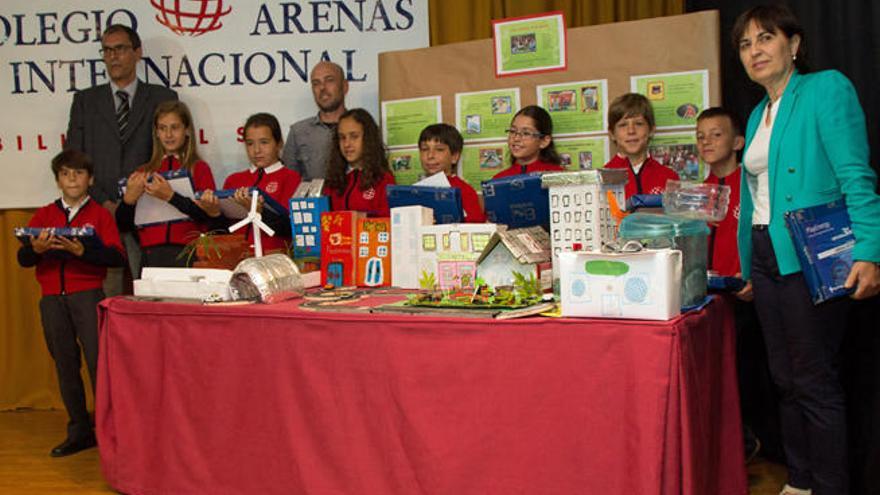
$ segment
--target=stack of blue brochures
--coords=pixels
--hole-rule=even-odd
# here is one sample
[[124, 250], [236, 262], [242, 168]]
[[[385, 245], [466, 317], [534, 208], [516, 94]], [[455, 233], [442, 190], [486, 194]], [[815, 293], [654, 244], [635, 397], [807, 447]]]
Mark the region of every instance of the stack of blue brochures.
[[459, 223], [463, 221], [463, 213], [460, 189], [450, 187], [388, 185], [386, 190], [388, 203], [390, 208], [406, 206], [421, 206], [432, 208], [436, 224]]
[[484, 205], [487, 217], [490, 222], [504, 224], [511, 228], [519, 228], [537, 225], [549, 230], [549, 205], [548, 190], [541, 187], [541, 175], [519, 175], [485, 181], [482, 182]]
[[852, 265], [852, 251], [855, 241], [846, 207], [842, 199], [825, 204], [791, 211], [785, 214], [785, 220], [801, 264], [806, 282], [814, 304], [850, 294], [853, 289], [846, 289], [844, 285]]

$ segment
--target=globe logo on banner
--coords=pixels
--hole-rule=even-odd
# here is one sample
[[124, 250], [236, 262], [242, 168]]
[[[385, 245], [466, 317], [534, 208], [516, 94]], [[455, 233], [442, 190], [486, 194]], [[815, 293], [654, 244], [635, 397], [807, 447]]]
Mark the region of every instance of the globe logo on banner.
[[232, 8], [227, 6], [225, 10], [223, 0], [150, 0], [151, 5], [157, 10], [156, 20], [178, 35], [199, 36], [208, 32], [220, 29], [222, 25], [221, 18], [231, 12]]

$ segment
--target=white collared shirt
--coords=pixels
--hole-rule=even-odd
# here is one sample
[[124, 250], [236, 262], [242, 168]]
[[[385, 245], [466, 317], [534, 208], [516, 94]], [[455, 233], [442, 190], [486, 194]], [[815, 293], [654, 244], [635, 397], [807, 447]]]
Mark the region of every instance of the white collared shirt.
[[[634, 174], [638, 175], [640, 171], [641, 168], [647, 160], [647, 156], [646, 154], [646, 158], [637, 164], [633, 163], [630, 161]], [[626, 155], [623, 154], [619, 152], [618, 151], [617, 155], [622, 158], [627, 159]]]
[[[265, 175], [271, 174], [279, 170], [285, 166], [279, 161], [276, 162], [268, 166], [263, 168]], [[250, 164], [249, 168], [249, 172], [256, 175], [258, 168]]]
[[129, 107], [131, 107], [133, 103], [137, 88], [138, 84], [138, 80], [136, 77], [130, 84], [125, 87], [120, 87], [116, 85], [113, 81], [110, 81], [110, 85], [113, 98], [115, 103], [114, 107], [118, 112], [121, 102], [116, 93], [119, 89], [127, 93], [129, 97]]
[[70, 221], [87, 202], [91, 196], [87, 195], [79, 201], [76, 205], [71, 205], [66, 202], [62, 195], [61, 199], [62, 206], [63, 206], [67, 212], [67, 220]]

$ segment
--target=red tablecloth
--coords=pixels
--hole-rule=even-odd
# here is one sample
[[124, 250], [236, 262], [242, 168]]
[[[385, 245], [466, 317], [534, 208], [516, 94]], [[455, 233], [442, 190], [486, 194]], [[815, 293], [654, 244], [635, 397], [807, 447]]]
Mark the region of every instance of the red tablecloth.
[[129, 494], [264, 494], [628, 494], [743, 494], [747, 492], [734, 364], [734, 332], [730, 308], [716, 300], [705, 309], [668, 322], [534, 318], [510, 321], [306, 312], [298, 309], [296, 302], [273, 305], [222, 307], [138, 302], [117, 298], [101, 303], [97, 428], [102, 466], [110, 486]]

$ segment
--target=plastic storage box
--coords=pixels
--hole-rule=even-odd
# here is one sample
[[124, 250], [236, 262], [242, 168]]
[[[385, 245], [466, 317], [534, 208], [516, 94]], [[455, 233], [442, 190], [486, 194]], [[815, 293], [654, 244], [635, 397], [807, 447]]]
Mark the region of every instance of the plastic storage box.
[[719, 222], [725, 218], [729, 204], [730, 186], [717, 184], [695, 183], [676, 181], [668, 181], [662, 199], [662, 204], [665, 214], [679, 216], [697, 220]]
[[645, 247], [653, 249], [671, 248], [681, 250], [682, 256], [681, 305], [688, 306], [699, 304], [705, 299], [707, 287], [707, 241], [709, 230], [706, 222], [662, 214], [635, 213], [623, 219], [620, 228], [620, 237], [624, 240], [635, 240], [641, 242]]

